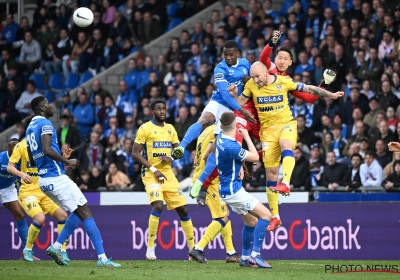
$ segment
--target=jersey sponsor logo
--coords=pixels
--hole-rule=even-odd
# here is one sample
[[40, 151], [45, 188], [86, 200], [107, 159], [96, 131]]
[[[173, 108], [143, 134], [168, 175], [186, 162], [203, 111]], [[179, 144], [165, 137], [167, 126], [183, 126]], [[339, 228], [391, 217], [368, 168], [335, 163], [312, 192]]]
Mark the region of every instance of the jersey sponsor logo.
[[268, 143], [267, 142], [263, 142], [262, 144], [262, 148], [263, 150], [268, 148]]
[[1, 174], [0, 172], [0, 177], [8, 178], [12, 178], [16, 176], [9, 174]]
[[247, 121], [244, 119], [240, 117], [236, 117], [236, 122], [239, 124], [243, 125], [245, 128], [247, 125]]
[[33, 196], [28, 196], [25, 200], [26, 203], [28, 203], [32, 201], [38, 201], [37, 197]]
[[224, 79], [224, 75], [222, 73], [218, 73], [214, 75], [214, 80], [223, 80]]
[[257, 103], [262, 104], [269, 104], [283, 102], [283, 95], [276, 95], [278, 96], [273, 96], [257, 97]]
[[152, 184], [149, 186], [149, 190], [157, 189], [161, 189], [161, 186], [158, 184]]
[[46, 169], [39, 169], [38, 173], [39, 175], [43, 175], [47, 173], [48, 170]]
[[153, 153], [153, 158], [166, 156], [168, 154], [164, 153]]
[[172, 148], [172, 142], [164, 141], [157, 141], [153, 142], [153, 148]]
[[7, 170], [7, 165], [3, 165], [2, 163], [1, 168], [1, 170]]
[[234, 70], [230, 69], [229, 68], [229, 72], [228, 70], [230, 76], [232, 76], [234, 74]]
[[33, 156], [33, 158], [34, 160], [39, 158], [45, 155], [41, 152], [42, 153], [39, 153]]
[[269, 112], [274, 110], [275, 109], [271, 106], [267, 107], [261, 107], [259, 108], [259, 112]]
[[51, 126], [43, 126], [42, 129], [42, 133], [54, 132], [53, 131], [53, 127]]
[[27, 176], [28, 175], [32, 177], [38, 177], [38, 173], [36, 172], [27, 172]]

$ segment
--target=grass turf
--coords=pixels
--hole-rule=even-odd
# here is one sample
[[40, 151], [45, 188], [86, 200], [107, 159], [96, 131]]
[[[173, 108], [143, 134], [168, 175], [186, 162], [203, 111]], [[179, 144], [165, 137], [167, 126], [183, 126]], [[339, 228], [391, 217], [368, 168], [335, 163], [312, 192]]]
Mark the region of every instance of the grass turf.
[[186, 279], [244, 279], [248, 280], [259, 279], [267, 279], [266, 277], [282, 280], [291, 279], [305, 279], [309, 280], [316, 279], [361, 279], [365, 280], [370, 279], [399, 279], [400, 274], [363, 272], [339, 274], [325, 273], [325, 265], [362, 265], [364, 270], [369, 265], [395, 265], [400, 269], [400, 261], [328, 261], [301, 261], [291, 260], [287, 261], [275, 260], [271, 261], [272, 269], [243, 268], [236, 264], [227, 264], [223, 261], [211, 261], [207, 264], [199, 264], [195, 262], [187, 261], [121, 261], [122, 268], [114, 268], [96, 267], [96, 261], [72, 261], [69, 267], [56, 265], [54, 261], [45, 261], [34, 263], [30, 263], [23, 261], [0, 261], [0, 273], [1, 279], [27, 279], [32, 280], [37, 279], [44, 280], [49, 279], [53, 280], [70, 279], [112, 279], [116, 280], [123, 279], [145, 279], [150, 280], [161, 279], [166, 280], [171, 279], [175, 280]]

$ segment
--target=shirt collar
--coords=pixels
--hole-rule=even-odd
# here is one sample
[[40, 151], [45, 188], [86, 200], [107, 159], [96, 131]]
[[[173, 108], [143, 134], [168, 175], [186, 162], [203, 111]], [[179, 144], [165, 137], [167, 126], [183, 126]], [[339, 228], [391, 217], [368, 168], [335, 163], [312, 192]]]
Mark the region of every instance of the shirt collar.
[[46, 118], [42, 116], [36, 116], [32, 118], [32, 120], [41, 119], [43, 118], [44, 119]]
[[222, 138], [231, 140], [236, 141], [236, 139], [234, 139], [234, 138], [224, 134], [222, 134], [221, 137]]

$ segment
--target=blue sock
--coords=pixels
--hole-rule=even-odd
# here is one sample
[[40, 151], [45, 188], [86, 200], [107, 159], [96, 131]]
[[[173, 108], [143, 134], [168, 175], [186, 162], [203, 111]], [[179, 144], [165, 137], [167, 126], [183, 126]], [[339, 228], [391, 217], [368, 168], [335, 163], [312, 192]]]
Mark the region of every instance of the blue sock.
[[269, 187], [273, 187], [277, 186], [277, 181], [266, 181], [266, 186]]
[[266, 230], [270, 222], [268, 220], [259, 218], [254, 231], [254, 238], [253, 251], [259, 253], [260, 253], [264, 239], [264, 238], [266, 234]]
[[22, 220], [16, 221], [17, 223], [18, 235], [19, 235], [22, 242], [22, 247], [25, 248], [28, 234], [28, 226], [25, 218]]
[[216, 167], [216, 158], [214, 153], [211, 153], [208, 158], [206, 164], [202, 173], [199, 178], [199, 180], [203, 183], [210, 175], [214, 170]]
[[[72, 213], [68, 218], [65, 223], [64, 227], [61, 232], [60, 232], [58, 237], [57, 240], [60, 244], [65, 244], [63, 243], [67, 240], [77, 227], [81, 220], [79, 218], [75, 213]], [[58, 222], [61, 223], [63, 222]]]
[[255, 227], [251, 227], [246, 225], [244, 225], [242, 232], [242, 256], [248, 257], [249, 256], [250, 256], [251, 251], [252, 243], [254, 239], [254, 235]]
[[94, 220], [94, 218], [88, 218], [83, 221], [84, 227], [84, 228], [95, 248], [97, 255], [100, 255], [105, 253], [103, 246], [103, 241], [99, 230]]
[[184, 148], [185, 149], [193, 140], [198, 138], [201, 133], [203, 129], [202, 125], [200, 123], [196, 122], [197, 123], [192, 124], [187, 131], [184, 136], [179, 146]]

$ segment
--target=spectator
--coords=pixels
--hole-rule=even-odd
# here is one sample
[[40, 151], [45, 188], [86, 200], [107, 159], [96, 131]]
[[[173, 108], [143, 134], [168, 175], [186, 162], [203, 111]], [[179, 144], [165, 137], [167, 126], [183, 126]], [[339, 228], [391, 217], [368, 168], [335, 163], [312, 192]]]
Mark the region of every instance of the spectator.
[[131, 190], [135, 187], [134, 186], [130, 181], [127, 175], [120, 171], [119, 171], [117, 166], [115, 163], [111, 163], [109, 167], [109, 172], [106, 176], [106, 182], [107, 190], [112, 191], [116, 191]]
[[252, 166], [252, 177], [251, 179], [245, 178], [243, 181], [243, 186], [244, 184], [246, 190], [249, 191], [254, 191], [258, 189], [256, 188], [264, 187], [265, 185], [265, 170], [263, 165], [260, 161], [255, 163]]
[[14, 124], [18, 121], [19, 117], [18, 112], [16, 108], [16, 104], [18, 101], [20, 97], [20, 93], [16, 88], [16, 86], [14, 80], [10, 80], [9, 79], [6, 93], [4, 97], [0, 99], [0, 111], [1, 125], [2, 129], [6, 129]]
[[139, 34], [139, 39], [144, 46], [161, 35], [161, 32], [162, 28], [156, 20], [152, 19], [151, 14], [150, 12], [145, 12], [143, 15], [143, 22], [140, 23], [138, 29]]
[[392, 161], [388, 164], [387, 164], [383, 170], [383, 177], [386, 178], [391, 174], [393, 173], [393, 166], [394, 162], [400, 160], [400, 152], [393, 152], [393, 157]]
[[293, 190], [300, 190], [300, 188], [305, 186], [310, 177], [309, 170], [309, 164], [303, 155], [302, 149], [296, 148], [294, 151], [295, 165], [291, 179], [290, 185], [290, 189]]
[[[348, 139], [353, 135], [357, 133], [356, 124], [360, 121], [362, 122], [364, 115], [360, 109], [358, 108], [354, 108], [353, 111], [352, 115], [353, 121], [353, 125], [349, 127], [348, 126], [347, 132], [346, 139]], [[364, 128], [365, 134], [368, 132], [369, 126], [365, 124], [364, 123]]]
[[106, 185], [105, 181], [105, 177], [103, 173], [98, 167], [95, 167], [90, 171], [89, 188], [93, 191], [97, 191], [99, 187], [105, 187]]
[[396, 191], [400, 191], [400, 161], [398, 160], [394, 162], [393, 167], [393, 172], [384, 180], [382, 184], [388, 192]]
[[[186, 107], [181, 107], [180, 109], [179, 107], [179, 112], [178, 116], [175, 120], [175, 124], [174, 126], [177, 132], [179, 140], [180, 139], [182, 139], [189, 127], [194, 123], [193, 121], [189, 119], [189, 109]], [[191, 150], [196, 146], [190, 145], [191, 147], [188, 148], [188, 150]]]
[[316, 143], [315, 143], [310, 146], [310, 154], [309, 163], [310, 165], [316, 163], [318, 163], [323, 169], [324, 161], [321, 155], [321, 149], [320, 144]]
[[370, 110], [365, 116], [363, 122], [371, 128], [376, 127], [376, 119], [378, 114], [380, 113], [384, 113], [384, 111], [380, 108], [379, 104], [379, 100], [375, 97], [374, 97], [369, 100], [369, 106]]
[[90, 100], [90, 102], [94, 102], [95, 95], [99, 95], [104, 101], [104, 99], [106, 96], [110, 96], [110, 94], [106, 89], [102, 88], [101, 83], [98, 79], [97, 79], [93, 81], [91, 85]]
[[157, 87], [161, 95], [161, 96], [165, 96], [166, 90], [165, 85], [158, 79], [157, 72], [155, 71], [151, 71], [149, 74], [149, 83], [144, 86], [143, 90], [144, 96], [149, 97], [151, 88], [153, 87]]
[[360, 90], [357, 88], [352, 88], [350, 91], [350, 97], [349, 97], [344, 105], [344, 117], [346, 125], [350, 127], [354, 124], [354, 121], [352, 117], [352, 112], [354, 108], [358, 108], [361, 109], [361, 110], [364, 115], [368, 113], [369, 110], [368, 105], [368, 98], [364, 95], [360, 94]]
[[63, 113], [64, 109], [68, 109], [71, 112], [73, 112], [73, 105], [71, 101], [69, 92], [67, 90], [60, 92], [61, 97], [61, 101], [60, 114], [62, 117], [62, 111]]
[[110, 163], [117, 162], [117, 157], [116, 152], [119, 150], [119, 146], [118, 139], [115, 133], [112, 133], [108, 136], [107, 141], [107, 146], [105, 152], [105, 159], [104, 163], [105, 163], [104, 169], [107, 170]]
[[125, 138], [123, 142], [123, 148], [121, 149], [116, 152], [117, 158], [117, 163], [118, 168], [126, 174], [127, 174], [129, 178], [133, 178], [135, 174], [134, 166], [135, 162], [132, 156], [133, 140], [128, 138]]
[[359, 144], [353, 143], [354, 144], [350, 145], [348, 153], [348, 156], [342, 158], [337, 162], [339, 162], [349, 167], [351, 167], [351, 158], [353, 154], [357, 154], [361, 151], [360, 150]]
[[393, 72], [392, 77], [392, 86], [391, 91], [398, 97], [396, 98], [400, 98], [400, 73], [398, 72]]
[[8, 13], [6, 17], [6, 24], [3, 28], [1, 36], [0, 46], [4, 46], [5, 44], [8, 49], [16, 40], [16, 36], [19, 29], [19, 25], [14, 22], [14, 16], [12, 13]]
[[394, 51], [393, 53], [395, 40], [394, 40], [392, 35], [390, 31], [384, 31], [383, 34], [383, 39], [379, 46], [378, 56], [381, 61], [386, 65], [390, 65], [392, 60], [395, 56]]
[[104, 63], [104, 57], [105, 42], [103, 38], [102, 39], [102, 34], [100, 29], [94, 29], [92, 33], [93, 38], [90, 42], [87, 49], [81, 55], [79, 60], [81, 71], [86, 71], [89, 67], [89, 71], [95, 75], [101, 71], [100, 70]]
[[110, 25], [110, 30], [108, 36], [110, 38], [112, 38], [119, 48], [122, 49], [124, 48], [126, 41], [127, 38], [131, 37], [131, 33], [128, 24], [127, 20], [122, 16], [120, 12], [115, 12], [114, 18], [115, 16], [115, 18], [111, 26]]
[[111, 5], [109, 0], [103, 0], [103, 4], [104, 12], [102, 16], [102, 21], [105, 25], [109, 25], [109, 26], [114, 22], [116, 9], [113, 5]]
[[395, 132], [396, 128], [396, 126], [399, 121], [395, 116], [395, 111], [394, 107], [391, 106], [386, 109], [386, 115], [389, 128], [393, 131], [391, 132]]
[[324, 167], [324, 171], [322, 177], [322, 182], [324, 186], [327, 186], [330, 191], [335, 191], [338, 186], [342, 186], [343, 184], [344, 175], [345, 175], [347, 168], [345, 165], [336, 162], [336, 157], [334, 152], [331, 151], [327, 153], [327, 157], [326, 161], [327, 165]]
[[20, 62], [23, 66], [23, 68], [27, 70], [28, 74], [28, 77], [30, 77], [34, 71], [35, 69], [39, 68], [39, 67], [41, 63], [41, 48], [37, 40], [33, 39], [33, 36], [31, 32], [26, 32], [25, 35], [25, 41], [23, 45], [22, 45], [20, 57]]
[[299, 59], [299, 63], [294, 72], [294, 74], [300, 74], [306, 71], [312, 72], [314, 70], [314, 66], [308, 64], [308, 58], [306, 52], [302, 51], [304, 52], [300, 52], [298, 58]]
[[180, 42], [178, 38], [175, 37], [171, 39], [170, 46], [168, 51], [166, 54], [166, 62], [168, 67], [170, 68], [178, 59], [180, 55]]
[[355, 123], [355, 125], [356, 133], [354, 134], [349, 138], [348, 139], [346, 144], [343, 150], [343, 155], [348, 156], [349, 156], [349, 151], [350, 145], [352, 145], [354, 143], [359, 144], [361, 138], [366, 138], [368, 139], [367, 133], [366, 132], [364, 123], [360, 120]]
[[333, 141], [329, 146], [329, 151], [335, 152], [336, 160], [340, 160], [343, 156], [343, 150], [345, 146], [347, 141], [345, 141], [347, 140], [342, 138], [342, 127], [339, 125], [333, 125], [332, 128], [333, 137]]
[[363, 80], [369, 80], [371, 83], [372, 90], [376, 92], [379, 90], [380, 78], [382, 74], [384, 71], [384, 65], [378, 58], [378, 52], [376, 48], [371, 48], [369, 52], [369, 60], [362, 65], [358, 72], [358, 77]]
[[383, 175], [382, 168], [376, 159], [374, 154], [370, 152], [367, 152], [364, 159], [364, 163], [361, 165], [360, 170], [360, 176], [363, 188], [364, 187], [380, 187], [383, 180]]
[[75, 43], [70, 55], [69, 59], [63, 61], [63, 68], [64, 76], [67, 77], [70, 72], [69, 67], [70, 67], [72, 72], [74, 73], [78, 73], [78, 70], [80, 65], [79, 58], [80, 60], [80, 55], [84, 53], [89, 45], [90, 41], [90, 40], [86, 35], [84, 32], [79, 32], [78, 37], [78, 41], [76, 42]]
[[360, 92], [366, 96], [367, 96], [369, 100], [375, 96], [375, 91], [374, 93], [371, 89], [371, 84], [369, 80], [364, 80], [362, 84], [362, 88]]
[[18, 56], [20, 54], [20, 50], [24, 42], [25, 34], [27, 32], [31, 32], [33, 35], [34, 33], [31, 27], [30, 26], [29, 21], [27, 17], [23, 16], [20, 21], [20, 27], [16, 35], [15, 40], [12, 45], [14, 49], [13, 52], [14, 54]]
[[18, 100], [15, 105], [15, 108], [18, 112], [21, 120], [33, 113], [33, 112], [30, 105], [31, 102], [35, 97], [42, 96], [41, 94], [36, 91], [36, 85], [34, 81], [33, 80], [29, 80], [27, 84], [27, 90], [23, 92]]
[[159, 77], [162, 82], [169, 70], [169, 68], [166, 63], [164, 55], [160, 54], [158, 57], [157, 62], [156, 71], [161, 74], [160, 75]]
[[1, 56], [2, 60], [0, 62], [0, 76], [2, 81], [1, 86], [3, 89], [7, 87], [7, 83], [5, 83], [7, 77], [9, 77], [9, 71], [12, 66], [15, 69], [17, 69], [17, 64], [13, 58], [10, 55], [9, 51], [6, 49], [5, 49], [1, 51]]
[[119, 93], [117, 98], [116, 105], [117, 106], [123, 111], [125, 116], [133, 116], [135, 120], [137, 113], [137, 102], [133, 92], [129, 91], [128, 88], [127, 83], [123, 80], [119, 82]]
[[[45, 70], [47, 75], [50, 76], [55, 73], [60, 73], [62, 72], [62, 68], [63, 62], [65, 62], [69, 59], [69, 55], [71, 54], [73, 46], [73, 42], [72, 41], [69, 37], [68, 35], [68, 31], [65, 29], [61, 29], [60, 34], [60, 40], [55, 47], [55, 54], [53, 59], [54, 60], [45, 62]], [[65, 72], [64, 75], [66, 74]]]
[[110, 117], [117, 117], [118, 123], [123, 126], [125, 118], [124, 114], [122, 110], [116, 106], [115, 106], [113, 98], [110, 96], [106, 96], [104, 99], [104, 107], [97, 113], [97, 117], [98, 117], [100, 121], [100, 125], [102, 126], [104, 130], [106, 130], [110, 128], [109, 121]]
[[351, 157], [351, 163], [352, 167], [348, 169], [345, 175], [344, 180], [344, 184], [346, 187], [346, 191], [353, 191], [361, 187], [360, 168], [361, 165], [363, 161], [361, 155], [359, 154], [353, 154]]
[[379, 124], [378, 129], [379, 129], [379, 133], [375, 135], [374, 136], [371, 140], [370, 146], [375, 148], [374, 142], [375, 143], [381, 139], [383, 140], [385, 144], [384, 147], [388, 147], [387, 146], [390, 142], [394, 141], [394, 136], [393, 132], [389, 129], [388, 124], [386, 120], [382, 120]]
[[88, 101], [88, 96], [86, 92], [83, 92], [79, 97], [79, 103], [75, 108], [73, 113], [75, 122], [77, 125], [80, 138], [80, 140], [82, 143], [87, 141], [89, 137], [93, 125], [94, 125], [95, 121], [94, 110], [93, 105], [89, 102]]
[[219, 27], [222, 27], [226, 24], [221, 20], [220, 13], [218, 10], [213, 10], [212, 12], [211, 19], [213, 26], [213, 32], [216, 33]]
[[312, 144], [315, 143], [315, 137], [313, 132], [310, 128], [305, 125], [306, 123], [306, 119], [304, 115], [298, 115], [297, 118], [297, 124], [298, 140], [303, 143], [309, 147], [311, 147]]
[[82, 168], [86, 169], [90, 171], [95, 167], [102, 169], [104, 165], [105, 157], [105, 151], [103, 147], [100, 142], [100, 136], [98, 132], [92, 131], [90, 134], [90, 141], [80, 149], [78, 156], [78, 160], [80, 161]]
[[390, 160], [390, 157], [387, 151], [384, 140], [379, 139], [381, 140], [377, 140], [375, 145], [376, 155], [375, 159], [377, 160], [380, 165], [381, 165], [382, 169], [386, 167], [385, 166], [389, 164]]
[[112, 134], [115, 134], [119, 140], [124, 134], [124, 129], [120, 127], [119, 126], [117, 117], [113, 116], [112, 115], [109, 119], [109, 124], [110, 128], [105, 130], [104, 131], [103, 135], [106, 139], [107, 138]]
[[79, 136], [78, 130], [70, 123], [70, 117], [67, 115], [63, 115], [60, 117], [61, 123], [61, 125], [59, 129], [58, 128], [57, 137], [59, 146], [61, 149], [61, 146], [67, 143], [73, 149], [75, 149], [80, 145]]
[[393, 94], [391, 90], [391, 86], [389, 81], [383, 81], [382, 84], [382, 91], [378, 93], [376, 97], [378, 98], [380, 106], [381, 109], [385, 110], [390, 106], [396, 108], [399, 103], [399, 99]]
[[90, 177], [89, 173], [90, 174], [88, 170], [81, 170], [80, 173], [80, 175], [77, 180], [77, 184], [80, 190], [83, 191], [88, 191], [90, 182], [89, 181]]
[[65, 4], [61, 4], [59, 8], [59, 12], [57, 16], [57, 24], [63, 28], [68, 28], [69, 21], [71, 16], [68, 8]]
[[134, 140], [137, 132], [137, 128], [135, 126], [135, 121], [132, 116], [128, 116], [125, 123], [126, 125], [123, 135], [124, 138]]
[[20, 122], [19, 121], [16, 125], [16, 133], [10, 136], [10, 139], [18, 139], [19, 141], [23, 141], [25, 138], [26, 132], [24, 123]]

